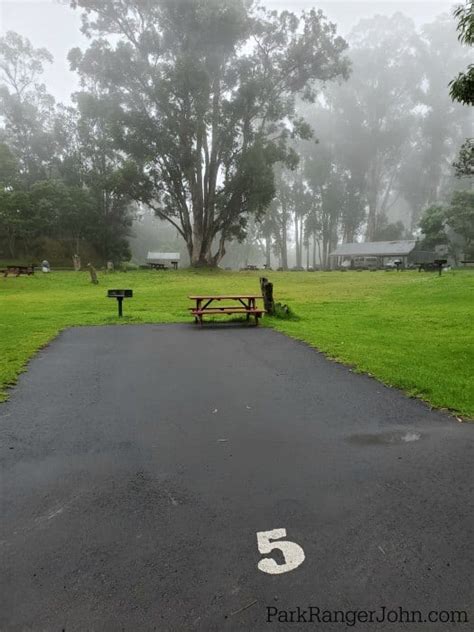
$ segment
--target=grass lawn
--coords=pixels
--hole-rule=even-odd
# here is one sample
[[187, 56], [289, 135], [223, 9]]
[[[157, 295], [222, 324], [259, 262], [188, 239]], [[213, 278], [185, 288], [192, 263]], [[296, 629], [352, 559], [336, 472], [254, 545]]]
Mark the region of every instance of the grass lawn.
[[[275, 300], [288, 304], [297, 316], [298, 320], [263, 319], [263, 324], [307, 342], [333, 358], [347, 363], [440, 408], [447, 408], [468, 418], [474, 418], [474, 272], [467, 270], [445, 272], [440, 279], [435, 273], [402, 272], [333, 272], [329, 273], [271, 272], [267, 275], [274, 284]], [[7, 390], [35, 352], [50, 341], [61, 329], [74, 325], [118, 324], [116, 300], [105, 299], [106, 288], [127, 287], [134, 289], [134, 299], [125, 300], [123, 323], [146, 323], [191, 322], [187, 295], [195, 293], [255, 292], [259, 290], [258, 272], [182, 271], [142, 271], [99, 275], [100, 285], [92, 286], [87, 272], [54, 272], [49, 275], [38, 273], [31, 277], [0, 278], [0, 401], [6, 399]]]

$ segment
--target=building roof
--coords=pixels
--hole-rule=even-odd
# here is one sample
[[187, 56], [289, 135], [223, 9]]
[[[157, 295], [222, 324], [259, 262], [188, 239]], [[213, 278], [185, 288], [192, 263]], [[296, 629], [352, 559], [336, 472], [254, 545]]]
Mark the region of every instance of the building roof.
[[330, 253], [330, 256], [405, 256], [411, 253], [414, 249], [416, 245], [416, 240], [398, 240], [396, 241], [384, 241], [359, 243], [357, 242], [340, 244], [334, 251]]
[[147, 261], [158, 261], [162, 260], [169, 261], [180, 261], [180, 253], [172, 252], [174, 253], [166, 252], [168, 253], [162, 252], [154, 252], [148, 251], [147, 257]]

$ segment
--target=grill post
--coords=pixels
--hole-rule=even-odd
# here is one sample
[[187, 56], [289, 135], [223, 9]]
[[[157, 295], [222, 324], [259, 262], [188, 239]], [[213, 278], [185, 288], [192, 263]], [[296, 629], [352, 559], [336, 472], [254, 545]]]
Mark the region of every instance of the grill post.
[[114, 298], [117, 300], [118, 308], [118, 317], [121, 318], [123, 314], [123, 298], [133, 298], [133, 290], [129, 289], [112, 289], [107, 291], [107, 298]]

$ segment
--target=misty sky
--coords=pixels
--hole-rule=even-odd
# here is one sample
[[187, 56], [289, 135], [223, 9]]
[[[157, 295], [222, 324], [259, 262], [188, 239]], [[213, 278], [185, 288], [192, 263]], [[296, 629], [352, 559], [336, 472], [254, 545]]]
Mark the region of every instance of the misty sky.
[[[29, 38], [35, 47], [46, 47], [53, 55], [55, 59], [54, 64], [45, 71], [44, 79], [49, 91], [60, 101], [69, 103], [69, 96], [78, 86], [76, 76], [69, 71], [66, 55], [73, 46], [86, 47], [88, 41], [80, 32], [80, 13], [71, 9], [59, 0], [0, 0], [0, 32], [15, 31]], [[337, 23], [341, 34], [345, 35], [361, 18], [370, 17], [376, 14], [391, 14], [400, 11], [413, 18], [418, 25], [430, 21], [443, 12], [451, 12], [454, 2], [442, 0], [427, 0], [415, 2], [394, 2], [390, 0], [380, 0], [371, 2], [355, 0], [336, 0], [319, 2], [315, 0], [262, 0], [262, 4], [268, 8], [296, 10], [314, 7], [321, 8], [330, 20]]]

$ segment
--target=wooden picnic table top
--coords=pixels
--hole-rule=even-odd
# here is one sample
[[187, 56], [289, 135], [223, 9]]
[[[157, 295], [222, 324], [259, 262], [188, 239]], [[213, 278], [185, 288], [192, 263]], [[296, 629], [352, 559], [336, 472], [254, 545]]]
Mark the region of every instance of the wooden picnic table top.
[[254, 299], [261, 298], [261, 294], [236, 294], [217, 295], [194, 295], [187, 297], [192, 300], [196, 300], [225, 299], [233, 300], [244, 299]]
[[20, 269], [24, 269], [26, 270], [31, 269], [36, 266], [30, 265], [7, 265], [6, 268], [9, 269], [13, 270]]

